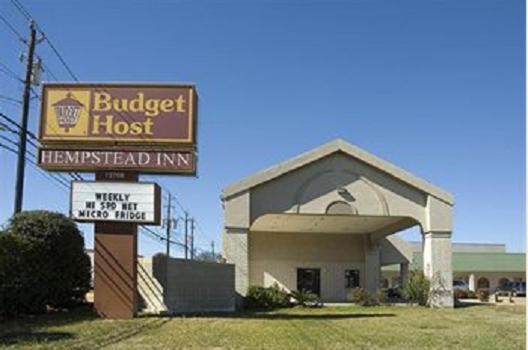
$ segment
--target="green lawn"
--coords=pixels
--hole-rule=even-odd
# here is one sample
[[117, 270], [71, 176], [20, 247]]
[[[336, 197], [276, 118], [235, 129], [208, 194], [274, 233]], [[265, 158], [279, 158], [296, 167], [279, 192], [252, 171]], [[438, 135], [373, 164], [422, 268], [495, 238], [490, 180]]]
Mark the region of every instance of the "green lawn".
[[16, 348], [93, 349], [105, 347], [116, 349], [165, 349], [169, 348], [216, 349], [502, 349], [523, 349], [525, 342], [525, 321], [523, 308], [511, 307], [476, 306], [446, 310], [411, 307], [380, 307], [364, 308], [351, 306], [347, 307], [327, 307], [320, 309], [289, 309], [266, 313], [200, 317], [140, 317], [133, 320], [100, 320], [87, 309], [69, 313], [41, 316], [0, 323], [0, 347], [8, 346]]

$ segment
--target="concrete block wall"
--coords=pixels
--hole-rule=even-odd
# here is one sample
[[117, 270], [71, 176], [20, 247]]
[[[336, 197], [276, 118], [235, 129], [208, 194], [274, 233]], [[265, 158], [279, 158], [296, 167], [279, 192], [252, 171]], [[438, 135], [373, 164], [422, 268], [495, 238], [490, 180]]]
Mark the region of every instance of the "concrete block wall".
[[168, 309], [164, 302], [164, 289], [160, 282], [154, 277], [153, 262], [153, 258], [138, 258], [137, 281], [137, 285], [139, 297], [139, 302], [138, 309], [144, 312], [157, 314], [166, 313]]
[[235, 273], [233, 264], [225, 264], [170, 258], [168, 264], [164, 256], [151, 257], [153, 278], [158, 281], [163, 290], [163, 303], [169, 313], [224, 312], [235, 311]]

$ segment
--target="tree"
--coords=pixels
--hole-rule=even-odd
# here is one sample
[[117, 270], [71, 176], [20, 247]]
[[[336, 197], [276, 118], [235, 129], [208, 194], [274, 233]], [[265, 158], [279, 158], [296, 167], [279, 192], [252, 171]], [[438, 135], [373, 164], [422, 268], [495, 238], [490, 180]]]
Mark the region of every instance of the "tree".
[[413, 270], [410, 274], [409, 280], [405, 285], [403, 289], [404, 296], [411, 302], [417, 303], [418, 305], [425, 306], [429, 301], [431, 290], [431, 283], [429, 279], [424, 275], [423, 271], [417, 270]]
[[83, 301], [86, 293], [90, 287], [91, 271], [90, 260], [84, 249], [84, 240], [75, 222], [59, 213], [44, 211], [26, 211], [15, 215], [10, 220], [5, 233], [0, 241], [0, 313], [5, 301], [10, 300], [11, 304], [18, 306], [6, 313], [33, 313], [45, 311], [46, 307], [59, 308], [70, 307]]
[[219, 262], [221, 259], [221, 254], [217, 253], [213, 254], [212, 252], [208, 251], [203, 251], [196, 254], [195, 255], [195, 260], [209, 262]]

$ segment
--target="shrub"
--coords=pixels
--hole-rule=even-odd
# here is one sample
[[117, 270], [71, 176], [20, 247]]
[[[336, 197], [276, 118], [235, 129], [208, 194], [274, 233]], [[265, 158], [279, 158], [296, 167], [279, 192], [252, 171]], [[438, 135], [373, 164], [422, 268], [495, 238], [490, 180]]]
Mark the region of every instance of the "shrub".
[[349, 299], [354, 303], [360, 306], [372, 306], [379, 305], [379, 299], [374, 296], [370, 295], [366, 289], [358, 287], [354, 288], [349, 291]]
[[402, 296], [403, 292], [402, 292], [401, 288], [395, 287], [394, 288], [390, 288], [386, 289], [384, 295], [384, 299], [381, 301], [386, 301], [393, 302], [402, 301]]
[[67, 308], [84, 301], [84, 296], [90, 287], [91, 271], [89, 256], [84, 251], [84, 244], [82, 235], [73, 221], [61, 214], [44, 211], [29, 211], [20, 213], [11, 218], [5, 234], [0, 242], [0, 309], [0, 313], [11, 315], [19, 313], [37, 313], [45, 311], [46, 307], [57, 308]]
[[469, 290], [459, 290], [455, 289], [453, 292], [453, 297], [454, 295], [455, 300], [464, 299], [477, 299], [477, 293], [473, 291]]
[[422, 271], [416, 270], [412, 270], [410, 274], [408, 282], [404, 285], [403, 291], [405, 298], [409, 301], [417, 304], [423, 306], [427, 305], [430, 296], [431, 282], [427, 279]]
[[38, 257], [38, 253], [29, 240], [23, 237], [4, 233], [0, 233], [0, 315], [11, 316], [21, 313], [40, 313], [46, 310], [45, 307], [44, 296], [35, 292], [40, 289], [38, 276], [34, 276], [38, 271], [38, 267], [34, 258]]
[[278, 286], [279, 285], [275, 284], [270, 287], [250, 286], [244, 303], [245, 307], [251, 309], [271, 309], [291, 306], [289, 294]]
[[490, 294], [488, 289], [478, 289], [476, 293], [477, 295], [477, 297], [480, 301], [485, 302], [489, 301], [489, 298]]
[[290, 295], [295, 301], [296, 304], [303, 307], [312, 306], [318, 306], [322, 305], [317, 294], [307, 291], [303, 289], [304, 290], [298, 291], [293, 291]]
[[382, 288], [378, 290], [376, 294], [376, 300], [377, 300], [379, 304], [386, 303], [388, 300], [388, 295], [387, 297], [388, 292], [388, 288]]
[[453, 291], [453, 295], [456, 300], [461, 299], [467, 299], [468, 297], [468, 291], [464, 290], [456, 289]]

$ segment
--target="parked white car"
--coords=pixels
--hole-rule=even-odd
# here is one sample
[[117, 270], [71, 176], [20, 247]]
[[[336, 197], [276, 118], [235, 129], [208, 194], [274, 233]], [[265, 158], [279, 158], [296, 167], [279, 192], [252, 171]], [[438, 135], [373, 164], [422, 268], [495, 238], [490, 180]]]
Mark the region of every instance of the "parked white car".
[[469, 291], [469, 288], [465, 281], [459, 280], [453, 280], [453, 290], [458, 290]]

